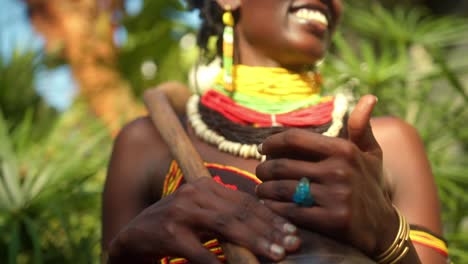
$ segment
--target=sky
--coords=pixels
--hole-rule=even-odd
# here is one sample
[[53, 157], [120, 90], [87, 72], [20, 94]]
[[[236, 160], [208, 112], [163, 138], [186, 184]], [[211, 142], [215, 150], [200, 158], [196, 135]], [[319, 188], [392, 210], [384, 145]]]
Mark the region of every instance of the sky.
[[[9, 61], [14, 52], [22, 52], [30, 50], [40, 50], [44, 42], [40, 35], [36, 33], [30, 24], [27, 17], [25, 4], [19, 0], [0, 0], [0, 55], [5, 61]], [[75, 82], [68, 66], [64, 65], [53, 69], [48, 69], [44, 68], [38, 71], [35, 77], [35, 83], [37, 92], [52, 106], [61, 111], [66, 110], [72, 103], [74, 98], [77, 93], [77, 86]], [[125, 0], [125, 8], [128, 15], [136, 15], [143, 9], [143, 0]], [[196, 12], [188, 14], [184, 14], [184, 20], [189, 24], [196, 26], [198, 21]], [[117, 44], [125, 42], [126, 38], [126, 31], [123, 29], [117, 31], [115, 37]]]
[[[7, 62], [11, 59], [13, 52], [23, 52], [31, 50], [40, 50], [43, 46], [44, 42], [40, 35], [36, 33], [30, 24], [27, 17], [25, 4], [18, 0], [0, 0], [0, 55]], [[68, 66], [64, 65], [53, 69], [48, 69], [44, 68], [38, 71], [35, 77], [35, 84], [37, 92], [52, 106], [60, 111], [66, 110], [72, 103], [77, 91], [76, 84]], [[129, 14], [135, 15], [139, 13], [142, 7], [143, 0], [131, 0], [126, 2], [126, 9]]]
[[9, 59], [12, 53], [15, 48], [21, 51], [32, 49], [39, 49], [42, 45], [43, 41], [39, 36], [35, 35], [27, 20], [26, 11], [24, 4], [17, 0], [0, 0], [0, 52], [3, 57]]
[[[40, 35], [35, 32], [30, 25], [26, 13], [26, 8], [22, 1], [16, 0], [0, 0], [0, 55], [8, 62], [14, 52], [24, 52], [30, 50], [40, 50], [44, 42]], [[48, 69], [44, 68], [38, 71], [35, 77], [35, 84], [37, 92], [53, 107], [61, 111], [66, 110], [71, 104], [76, 92], [76, 84], [72, 77], [68, 66], [61, 66], [53, 69]]]

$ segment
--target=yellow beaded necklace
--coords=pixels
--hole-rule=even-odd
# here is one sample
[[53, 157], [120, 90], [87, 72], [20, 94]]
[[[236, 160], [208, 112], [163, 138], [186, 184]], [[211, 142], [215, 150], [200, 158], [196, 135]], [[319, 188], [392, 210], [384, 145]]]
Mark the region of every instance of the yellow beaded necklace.
[[310, 72], [296, 73], [283, 68], [263, 67], [255, 67], [243, 65], [235, 65], [233, 71], [234, 85], [232, 90], [224, 82], [223, 73], [219, 74], [215, 82], [215, 89], [229, 96], [240, 105], [266, 113], [275, 114], [288, 112], [317, 104], [324, 100], [329, 100], [329, 98], [323, 98], [320, 96], [322, 80], [318, 73]]

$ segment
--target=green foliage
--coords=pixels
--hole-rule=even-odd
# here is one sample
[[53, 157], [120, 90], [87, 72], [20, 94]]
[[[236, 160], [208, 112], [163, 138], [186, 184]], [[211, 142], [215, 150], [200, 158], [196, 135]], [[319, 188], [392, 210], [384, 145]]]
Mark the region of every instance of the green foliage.
[[106, 130], [88, 115], [85, 107], [77, 104], [69, 111], [60, 115], [45, 104], [34, 88], [34, 75], [38, 68], [42, 66], [41, 55], [35, 52], [14, 53], [12, 58], [7, 61], [0, 57], [0, 226], [0, 263], [86, 263], [97, 262], [100, 250], [99, 243], [100, 237], [99, 210], [104, 170], [109, 154], [110, 141]]
[[30, 52], [21, 53], [15, 52], [10, 60], [6, 60], [0, 56], [0, 86], [1, 90], [0, 97], [0, 109], [8, 120], [13, 124], [18, 124], [23, 118], [26, 109], [36, 109], [33, 113], [35, 117], [42, 120], [41, 124], [48, 127], [49, 123], [56, 115], [55, 111], [46, 105], [34, 89], [34, 74], [41, 65], [41, 56], [39, 53], [30, 51]]
[[[120, 50], [119, 59], [120, 70], [124, 77], [130, 82], [135, 94], [140, 95], [144, 90], [164, 81], [175, 80], [184, 81], [187, 77], [187, 72], [189, 67], [193, 61], [193, 53], [187, 55], [181, 47], [179, 43], [181, 38], [185, 35], [193, 31], [190, 27], [183, 23], [180, 18], [184, 10], [181, 1], [175, 0], [157, 1], [145, 0], [142, 12], [137, 16], [126, 16], [123, 20], [123, 25], [128, 33], [128, 40]], [[142, 74], [142, 65], [146, 62], [154, 63], [157, 67], [157, 71], [155, 76], [150, 78], [146, 77]]]
[[468, 187], [467, 133], [464, 124], [468, 118], [466, 80], [468, 76], [468, 55], [458, 51], [468, 47], [468, 20], [452, 17], [435, 18], [428, 15], [419, 9], [395, 8], [390, 12], [374, 2], [363, 9], [359, 2], [346, 6], [347, 11], [341, 31], [334, 38], [334, 50], [328, 57], [322, 70], [325, 76], [336, 76], [327, 81], [328, 88], [352, 90], [355, 97], [368, 93], [376, 94], [380, 99], [376, 111], [377, 115], [389, 115], [398, 116], [416, 127], [420, 132], [432, 165], [443, 207], [443, 219], [452, 257], [455, 263], [468, 263], [468, 254], [464, 251], [468, 246], [468, 231], [462, 224], [468, 220], [468, 198], [465, 191]]
[[104, 167], [109, 151], [101, 151], [108, 137], [106, 130], [94, 122], [89, 122], [84, 126], [75, 124], [77, 120], [84, 120], [83, 109], [76, 108], [57, 119], [44, 137], [34, 140], [30, 135], [37, 127], [30, 111], [13, 131], [0, 113], [0, 211], [0, 259], [8, 259], [8, 263], [78, 262], [82, 263], [97, 259], [99, 230], [96, 224], [99, 205], [98, 195], [101, 191], [100, 181], [93, 184], [97, 172]]

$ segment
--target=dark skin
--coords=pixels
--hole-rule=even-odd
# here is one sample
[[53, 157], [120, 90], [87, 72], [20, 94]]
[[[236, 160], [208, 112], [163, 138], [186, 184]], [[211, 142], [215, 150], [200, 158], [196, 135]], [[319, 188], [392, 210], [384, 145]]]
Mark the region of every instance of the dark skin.
[[[359, 102], [348, 122], [349, 139], [331, 138], [297, 129], [269, 137], [262, 145], [262, 152], [271, 158], [262, 164], [255, 160], [246, 160], [223, 153], [198, 139], [188, 130], [193, 143], [205, 161], [235, 166], [254, 173], [265, 182], [257, 187], [258, 199], [240, 192], [232, 191], [207, 179], [184, 185], [174, 194], [160, 200], [164, 177], [172, 160], [168, 148], [148, 118], [139, 119], [124, 128], [115, 143], [105, 188], [103, 206], [103, 248], [109, 252], [111, 262], [143, 262], [169, 255], [185, 257], [196, 263], [220, 263], [215, 257], [200, 245], [199, 240], [214, 236], [245, 247], [254, 253], [275, 260], [282, 260], [288, 252], [294, 252], [301, 244], [291, 224], [321, 233], [352, 245], [371, 257], [385, 251], [395, 238], [398, 227], [398, 219], [392, 203], [404, 214], [410, 223], [426, 227], [437, 233], [441, 233], [440, 213], [434, 180], [419, 136], [411, 126], [395, 118], [370, 119], [371, 113], [377, 101], [374, 96], [365, 96]], [[236, 24], [236, 35], [240, 52], [237, 63], [255, 66], [285, 67], [294, 70], [312, 64], [324, 55], [331, 33], [341, 14], [341, 1], [243, 0], [218, 0], [221, 6], [228, 4], [241, 14]], [[330, 25], [325, 29], [318, 25], [297, 25], [291, 16], [291, 8], [303, 2], [330, 13]], [[301, 177], [310, 178], [312, 193], [318, 205], [307, 209], [298, 207], [290, 200]], [[409, 242], [410, 252], [400, 263], [445, 263], [445, 259], [433, 250], [423, 247], [415, 247]]]

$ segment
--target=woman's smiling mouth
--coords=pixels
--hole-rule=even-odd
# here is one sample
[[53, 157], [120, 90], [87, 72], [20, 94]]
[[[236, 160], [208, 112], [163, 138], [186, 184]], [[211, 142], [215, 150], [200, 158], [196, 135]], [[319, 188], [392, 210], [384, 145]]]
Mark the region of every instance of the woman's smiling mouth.
[[313, 22], [319, 23], [325, 25], [323, 26], [328, 26], [329, 22], [327, 16], [320, 11], [318, 10], [306, 8], [301, 8], [292, 13], [294, 14], [293, 15], [300, 20], [302, 20], [304, 23]]
[[303, 23], [316, 23], [321, 24], [322, 27], [329, 28], [330, 25], [333, 24], [331, 12], [333, 10], [330, 10], [331, 6], [326, 5], [320, 1], [314, 0], [297, 0], [292, 2], [289, 8], [289, 13], [293, 15], [296, 19]]
[[316, 34], [320, 37], [324, 37], [324, 36], [331, 27], [329, 25], [333, 24], [330, 7], [324, 4], [320, 1], [312, 0], [297, 0], [292, 2], [291, 6], [289, 8], [289, 13], [295, 22], [299, 24], [308, 31]]

